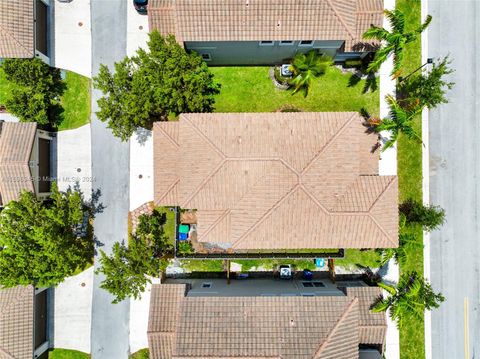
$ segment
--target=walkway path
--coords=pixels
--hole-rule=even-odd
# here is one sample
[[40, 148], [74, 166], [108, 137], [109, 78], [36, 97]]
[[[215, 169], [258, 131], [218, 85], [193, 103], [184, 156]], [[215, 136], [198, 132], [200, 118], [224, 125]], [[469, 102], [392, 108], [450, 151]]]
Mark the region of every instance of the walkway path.
[[[129, 204], [129, 144], [121, 142], [113, 136], [110, 130], [106, 128], [106, 124], [99, 121], [94, 112], [98, 110], [97, 101], [102, 94], [93, 89], [92, 96], [92, 175], [94, 179], [93, 188], [101, 191], [100, 202], [105, 206], [105, 210], [96, 217], [94, 225], [96, 239], [104, 245], [100, 248], [109, 254], [113, 243], [127, 239], [127, 223]], [[91, 345], [92, 359], [127, 359], [129, 352], [129, 300], [115, 305], [111, 303], [112, 297], [108, 292], [98, 287], [104, 276], [95, 276], [93, 287]], [[126, 54], [126, 40], [127, 6], [132, 4], [124, 0], [91, 0], [92, 42], [92, 71], [94, 75], [98, 72], [100, 64], [105, 64], [111, 67], [115, 61], [121, 60]], [[98, 267], [98, 253], [95, 258], [95, 267]]]

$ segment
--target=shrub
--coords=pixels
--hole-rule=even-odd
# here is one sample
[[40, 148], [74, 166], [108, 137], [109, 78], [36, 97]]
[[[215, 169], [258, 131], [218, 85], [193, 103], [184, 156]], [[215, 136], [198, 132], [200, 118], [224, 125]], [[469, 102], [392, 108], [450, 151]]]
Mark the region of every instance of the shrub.
[[438, 206], [434, 206], [428, 205], [426, 206], [419, 202], [410, 199], [400, 205], [399, 208], [400, 212], [405, 216], [406, 225], [410, 225], [415, 224], [421, 225], [423, 229], [427, 231], [431, 231], [436, 229], [440, 227], [445, 221], [445, 210]]
[[193, 248], [190, 242], [188, 241], [180, 241], [178, 242], [177, 251], [178, 253], [184, 255], [193, 254], [194, 252]]

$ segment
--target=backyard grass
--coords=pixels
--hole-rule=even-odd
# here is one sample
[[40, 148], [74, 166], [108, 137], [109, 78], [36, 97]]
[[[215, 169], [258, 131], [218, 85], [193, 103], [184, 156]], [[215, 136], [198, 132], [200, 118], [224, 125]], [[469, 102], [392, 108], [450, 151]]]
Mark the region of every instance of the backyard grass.
[[130, 359], [149, 359], [149, 351], [146, 347], [145, 349], [142, 349], [130, 355]]
[[77, 74], [73, 72], [67, 71], [65, 80], [66, 84], [66, 89], [61, 101], [64, 111], [61, 116], [62, 120], [58, 128], [60, 130], [75, 129], [89, 123], [90, 119], [90, 110], [91, 106], [90, 95], [90, 79], [81, 75]]
[[337, 68], [331, 66], [327, 74], [315, 80], [306, 99], [300, 92], [294, 95], [289, 91], [277, 89], [272, 82], [268, 73], [269, 67], [211, 67], [210, 69], [215, 76], [215, 80], [221, 84], [220, 94], [216, 95], [215, 112], [273, 112], [285, 107], [294, 107], [304, 111], [359, 111], [363, 108], [367, 109], [371, 114], [379, 114], [379, 100], [378, 91], [371, 93], [361, 94], [366, 81], [361, 81], [354, 86], [349, 87], [349, 80], [352, 74], [344, 74]]
[[66, 349], [57, 349], [57, 348], [49, 351], [48, 358], [51, 359], [89, 359], [91, 356], [88, 354], [79, 351]]
[[335, 259], [335, 266], [342, 267], [348, 269], [355, 269], [365, 267], [374, 268], [378, 268], [380, 265], [380, 255], [374, 250], [370, 250], [346, 249], [345, 252], [344, 258], [339, 259]]
[[[398, 161], [399, 199], [401, 202], [410, 198], [422, 202], [422, 145], [414, 141], [408, 140], [405, 136], [400, 136], [398, 143]], [[404, 325], [400, 330], [400, 351], [401, 359], [416, 359], [425, 357], [424, 324], [423, 320], [412, 320]], [[421, 2], [409, 0], [397, 0], [396, 4], [396, 8], [404, 12], [406, 21], [406, 31], [419, 27], [421, 20]], [[404, 62], [402, 76], [406, 76], [416, 69], [421, 65], [421, 43], [420, 38], [417, 41], [407, 45], [404, 57]], [[403, 273], [413, 271], [423, 274], [423, 250], [415, 250], [408, 254], [408, 260], [404, 265], [400, 265], [400, 272]], [[415, 120], [415, 129], [421, 136], [421, 118], [419, 115]], [[421, 228], [412, 229], [419, 237], [423, 236]], [[434, 16], [433, 21], [436, 21]]]
[[170, 207], [157, 207], [156, 209], [161, 213], [165, 213], [166, 217], [166, 221], [164, 225], [163, 226], [164, 234], [168, 237], [171, 244], [174, 245], [175, 243], [176, 236], [175, 229], [175, 220], [176, 222], [175, 212], [171, 211], [170, 212]]
[[[90, 119], [90, 110], [91, 106], [90, 101], [90, 79], [81, 75], [66, 70], [66, 77], [65, 79], [66, 89], [61, 98], [61, 103], [64, 111], [60, 116], [61, 121], [58, 127], [58, 130], [74, 129], [89, 123]], [[6, 80], [4, 71], [0, 67], [0, 104], [4, 104], [14, 86], [12, 83]]]

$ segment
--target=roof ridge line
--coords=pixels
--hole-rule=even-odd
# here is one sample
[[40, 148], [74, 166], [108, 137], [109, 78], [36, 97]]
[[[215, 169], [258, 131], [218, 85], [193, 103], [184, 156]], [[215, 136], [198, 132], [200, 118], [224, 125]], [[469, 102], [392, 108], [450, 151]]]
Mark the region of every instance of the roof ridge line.
[[0, 354], [3, 354], [9, 358], [14, 359], [16, 358], [11, 354], [2, 348], [0, 346]]
[[219, 217], [219, 218], [215, 220], [212, 224], [202, 236], [202, 237], [199, 236], [197, 240], [201, 242], [201, 238], [202, 238], [208, 235], [227, 215], [231, 213], [232, 210], [231, 209], [227, 209], [223, 211], [223, 212]]
[[331, 146], [334, 141], [344, 132], [347, 127], [353, 120], [357, 113], [353, 112], [351, 116], [339, 129], [328, 141], [311, 160], [300, 173], [300, 176], [303, 176], [313, 164], [323, 153], [327, 149]]
[[310, 197], [313, 202], [322, 210], [328, 214], [330, 214], [330, 211], [325, 207], [321, 203], [303, 184], [302, 182], [300, 185], [300, 188], [304, 191], [306, 195]]
[[192, 121], [188, 119], [188, 116], [183, 115], [183, 120], [189, 123], [194, 130], [214, 149], [214, 151], [218, 153], [222, 159], [226, 159], [228, 156], [220, 149], [216, 146], [210, 138], [209, 138], [203, 133], [200, 130]]
[[177, 175], [177, 179], [168, 187], [166, 192], [157, 200], [159, 201], [153, 201], [156, 202], [161, 202], [174, 187], [175, 186], [180, 182], [180, 179]]
[[368, 211], [369, 214], [373, 208], [380, 199], [381, 198], [382, 198], [385, 193], [390, 187], [397, 177], [397, 176], [394, 175], [386, 176], [377, 175], [379, 179], [380, 178], [386, 178], [390, 177], [389, 183], [388, 183], [379, 195], [373, 202], [369, 208]]
[[[180, 144], [167, 133], [164, 128], [160, 125], [157, 126], [160, 130], [175, 147], [179, 148], [180, 146]], [[177, 123], [177, 126], [179, 126], [179, 123]]]
[[[14, 40], [12, 41], [14, 42], [27, 53], [30, 54], [28, 49], [22, 44], [20, 40], [19, 40], [9, 31], [5, 30], [5, 28], [0, 26], [0, 31], [1, 31], [8, 37]], [[34, 44], [33, 55], [35, 52], [35, 46]]]
[[330, 340], [336, 332], [338, 328], [343, 322], [346, 317], [350, 312], [354, 306], [355, 305], [359, 302], [358, 298], [354, 297], [343, 313], [339, 320], [337, 322], [328, 335], [326, 339], [320, 346], [310, 359], [315, 359], [319, 357], [329, 342]]
[[252, 226], [238, 239], [234, 242], [232, 243], [232, 247], [233, 247], [241, 241], [255, 229], [277, 208], [288, 198], [300, 187], [300, 183], [297, 183], [297, 184], [293, 186], [289, 192], [281, 198], [266, 212], [258, 219], [256, 223]]
[[343, 18], [339, 14], [334, 5], [333, 6], [331, 0], [327, 0], [327, 2], [336, 16], [347, 32], [350, 36], [352, 40], [356, 38], [355, 37], [352, 33], [351, 30], [346, 24]]
[[214, 175], [222, 168], [227, 161], [227, 159], [223, 158], [217, 166], [213, 169], [211, 173], [206, 176], [191, 195], [184, 201], [183, 202], [180, 207], [184, 208], [186, 204], [194, 198], [207, 182], [209, 182]]
[[374, 223], [382, 233], [383, 233], [390, 243], [394, 244], [395, 248], [398, 247], [398, 243], [395, 243], [380, 224], [378, 222], [374, 217], [374, 216], [369, 213], [367, 215]]

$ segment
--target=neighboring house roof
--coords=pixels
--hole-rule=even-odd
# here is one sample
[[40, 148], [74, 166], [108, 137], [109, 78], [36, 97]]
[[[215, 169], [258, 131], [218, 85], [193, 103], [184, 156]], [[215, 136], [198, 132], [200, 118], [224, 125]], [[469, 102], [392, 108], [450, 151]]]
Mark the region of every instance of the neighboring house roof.
[[34, 0], [16, 0], [15, 2], [2, 0], [0, 3], [0, 58], [30, 58], [34, 56]]
[[26, 123], [4, 122], [0, 124], [0, 205], [6, 205], [9, 201], [18, 199], [19, 194], [25, 190], [34, 192], [34, 187], [29, 166], [30, 157], [35, 139], [37, 126], [36, 123]]
[[382, 294], [382, 290], [378, 287], [349, 287], [345, 290], [348, 297], [359, 299], [359, 309], [360, 313], [359, 324], [359, 331], [360, 343], [367, 344], [383, 344], [385, 339], [387, 327], [386, 317], [385, 317], [384, 313], [375, 313], [370, 310], [372, 306]]
[[34, 299], [34, 290], [33, 286], [18, 286], [13, 288], [0, 289], [0, 358], [5, 359], [32, 359], [33, 353]]
[[361, 117], [358, 113], [339, 112], [335, 113], [308, 113], [182, 114], [178, 122], [159, 122], [154, 124], [154, 165], [155, 201], [157, 205], [177, 205], [185, 209], [196, 209], [198, 241], [240, 250], [257, 249], [329, 248], [385, 248], [398, 246], [398, 199], [397, 178], [393, 176], [378, 176], [378, 152], [372, 153], [372, 148], [376, 142], [376, 135], [367, 134]]
[[174, 34], [179, 41], [227, 41], [298, 40], [338, 40], [345, 41], [345, 51], [361, 51], [364, 43], [361, 36], [371, 25], [382, 26], [383, 16], [383, 0], [235, 0], [150, 0], [148, 12], [150, 30], [157, 29], [163, 34]]
[[362, 317], [368, 317], [369, 312], [363, 313], [365, 307], [362, 303], [362, 298], [346, 296], [288, 297], [216, 297], [186, 296], [186, 286], [182, 284], [153, 285], [151, 296], [148, 335], [151, 359], [216, 358], [282, 358], [349, 359], [358, 358], [359, 334], [359, 327]]

